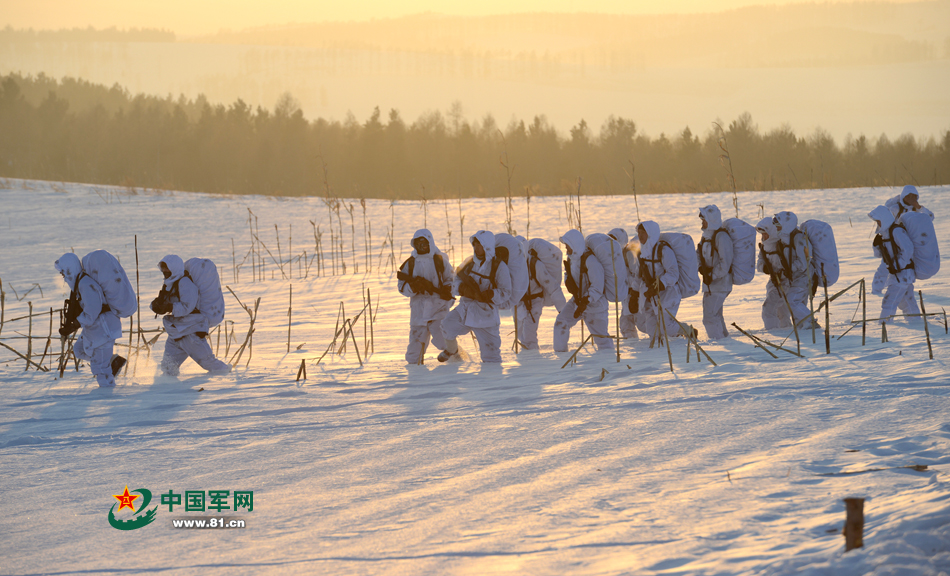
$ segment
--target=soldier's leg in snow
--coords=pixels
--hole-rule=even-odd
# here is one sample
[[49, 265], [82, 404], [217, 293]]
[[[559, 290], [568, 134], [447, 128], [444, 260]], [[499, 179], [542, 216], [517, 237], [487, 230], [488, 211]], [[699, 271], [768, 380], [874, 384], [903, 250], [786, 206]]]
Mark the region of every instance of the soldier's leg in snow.
[[475, 336], [478, 343], [482, 362], [498, 363], [502, 362], [501, 351], [501, 342], [499, 325], [486, 328], [475, 328], [471, 329]]
[[770, 330], [791, 327], [791, 323], [788, 319], [788, 311], [784, 301], [778, 289], [770, 281], [767, 283], [766, 298], [762, 306], [762, 317], [764, 328]]
[[200, 366], [204, 369], [210, 372], [218, 373], [230, 371], [230, 366], [214, 356], [212, 349], [206, 338], [200, 337], [194, 334], [190, 334], [180, 339], [178, 343], [181, 348]]
[[444, 314], [443, 314], [428, 322], [428, 328], [431, 338], [431, 342], [434, 347], [440, 351], [445, 349], [445, 339], [442, 332], [442, 322], [445, 316]]
[[574, 314], [577, 308], [572, 298], [558, 314], [555, 323], [553, 333], [553, 345], [555, 352], [563, 352], [567, 351], [571, 328], [578, 322], [579, 318], [575, 318]]
[[711, 339], [720, 339], [728, 336], [728, 331], [724, 320], [723, 311], [724, 302], [729, 293], [727, 292], [706, 292], [703, 296], [703, 322], [707, 335]]
[[[608, 316], [608, 310], [598, 312], [584, 312], [583, 319], [591, 334], [605, 335], [609, 335]], [[613, 338], [594, 337], [593, 340], [598, 350], [614, 350], [614, 342]]]
[[810, 312], [808, 305], [809, 289], [808, 284], [799, 281], [790, 285], [786, 294], [795, 322], [800, 325], [809, 316]]
[[114, 387], [116, 384], [112, 373], [111, 362], [114, 346], [114, 341], [111, 341], [90, 351], [86, 349], [86, 344], [81, 335], [74, 345], [74, 352], [77, 358], [88, 362], [92, 373], [96, 378], [97, 382], [100, 387]]
[[410, 326], [409, 341], [405, 357], [407, 363], [412, 364], [419, 364], [423, 356], [428, 343], [430, 334], [428, 326]]
[[639, 312], [634, 316], [636, 327], [651, 339], [655, 338], [657, 325], [657, 309], [655, 304], [651, 301], [646, 301], [640, 308]]
[[635, 340], [639, 339], [639, 334], [637, 329], [634, 315], [630, 314], [625, 314], [620, 316], [620, 327], [622, 335], [626, 338], [631, 340]]
[[667, 333], [670, 338], [680, 335], [681, 331], [679, 323], [673, 319], [678, 313], [678, 309], [681, 302], [681, 297], [676, 290], [673, 289], [664, 291], [661, 295], [661, 303], [663, 307], [663, 313], [665, 318]]
[[[908, 289], [913, 290], [913, 284], [903, 283], [899, 282], [894, 276], [890, 276], [887, 281], [884, 295], [882, 301], [882, 308], [880, 317], [884, 319], [888, 318], [896, 313], [898, 306], [903, 303], [908, 296]], [[881, 323], [886, 322], [883, 319]]]
[[454, 354], [458, 352], [457, 338], [462, 335], [467, 334], [471, 329], [465, 326], [462, 322], [461, 314], [457, 307], [448, 313], [442, 321], [441, 328], [445, 346], [444, 350], [450, 354]]
[[161, 368], [164, 373], [171, 376], [177, 376], [181, 365], [188, 357], [188, 353], [180, 346], [180, 342], [170, 337], [167, 337], [164, 351], [164, 355], [161, 364]]
[[[914, 284], [910, 283], [907, 287], [904, 296], [900, 301], [898, 307], [903, 313], [911, 315], [921, 313], [917, 300], [917, 295], [915, 291]], [[909, 318], [908, 320], [912, 321], [919, 320], [919, 318]]]
[[532, 310], [529, 312], [523, 302], [519, 302], [516, 307], [516, 314], [517, 314], [519, 338], [521, 345], [526, 349], [538, 349], [539, 346], [537, 334], [542, 308], [539, 301], [533, 305]]

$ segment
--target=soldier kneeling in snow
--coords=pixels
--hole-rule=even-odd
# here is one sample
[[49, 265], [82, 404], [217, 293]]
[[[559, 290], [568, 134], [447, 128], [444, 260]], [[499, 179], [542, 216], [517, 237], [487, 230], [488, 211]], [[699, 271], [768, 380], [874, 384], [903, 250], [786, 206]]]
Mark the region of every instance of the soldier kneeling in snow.
[[81, 261], [75, 254], [67, 253], [55, 261], [55, 268], [61, 274], [71, 291], [69, 299], [66, 304], [63, 325], [59, 331], [64, 339], [81, 327], [83, 331], [73, 346], [73, 351], [77, 359], [88, 361], [100, 387], [114, 387], [116, 383], [114, 377], [126, 362], [125, 358], [112, 354], [115, 341], [122, 333], [119, 316], [107, 306], [102, 287], [84, 272]]
[[167, 255], [160, 261], [159, 266], [165, 278], [164, 283], [158, 297], [153, 300], [149, 308], [157, 314], [164, 315], [163, 322], [167, 337], [161, 368], [164, 373], [171, 376], [177, 376], [181, 365], [189, 356], [203, 368], [213, 374], [224, 374], [230, 372], [231, 366], [216, 358], [207, 339], [209, 327], [209, 320], [198, 308], [199, 290], [185, 269], [182, 259], [175, 255]]
[[420, 229], [414, 235], [411, 242], [413, 249], [412, 255], [404, 262], [397, 273], [397, 285], [401, 294], [410, 298], [410, 328], [409, 341], [405, 357], [407, 364], [422, 364], [425, 352], [431, 338], [432, 344], [441, 351], [445, 349], [445, 343], [442, 332], [442, 321], [446, 315], [454, 298], [451, 294], [452, 284], [455, 278], [454, 271], [446, 255], [438, 249], [430, 231], [426, 229]]

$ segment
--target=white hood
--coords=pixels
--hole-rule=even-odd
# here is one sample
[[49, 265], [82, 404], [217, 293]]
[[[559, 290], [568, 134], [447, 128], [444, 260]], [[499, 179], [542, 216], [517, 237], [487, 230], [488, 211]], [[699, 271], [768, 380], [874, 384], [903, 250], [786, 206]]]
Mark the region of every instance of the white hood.
[[779, 231], [779, 236], [783, 243], [788, 243], [791, 234], [797, 227], [798, 223], [798, 219], [795, 213], [788, 211], [783, 211], [774, 215], [781, 227]]
[[638, 234], [641, 227], [646, 233], [647, 237], [647, 241], [641, 245], [641, 253], [644, 258], [652, 258], [653, 249], [659, 240], [661, 231], [659, 225], [654, 221], [643, 221], [638, 226]]
[[560, 242], [571, 248], [572, 254], [567, 256], [571, 269], [571, 275], [575, 281], [579, 281], [580, 275], [580, 267], [581, 257], [586, 250], [585, 238], [581, 232], [575, 229], [571, 229], [566, 232], [560, 238]]
[[764, 232], [768, 234], [769, 238], [762, 241], [764, 246], [769, 252], [774, 251], [774, 248], [778, 240], [778, 233], [771, 217], [766, 217], [759, 221], [756, 226], [756, 230], [760, 233]]
[[62, 273], [67, 284], [70, 290], [76, 289], [76, 281], [83, 269], [81, 262], [77, 255], [70, 253], [66, 253], [54, 262], [55, 270]]
[[486, 261], [490, 261], [495, 255], [495, 248], [494, 235], [492, 232], [485, 230], [478, 231], [470, 237], [470, 243], [473, 243], [477, 239], [484, 249], [486, 256]]
[[[431, 259], [435, 253], [439, 252], [431, 232], [427, 229], [418, 229], [412, 237], [410, 244], [413, 248], [411, 256], [416, 259]], [[429, 252], [426, 254], [419, 254], [414, 247], [414, 243], [417, 238], [424, 238], [428, 241], [429, 247]]]
[[613, 238], [622, 246], [626, 246], [629, 241], [628, 235], [624, 229], [619, 227], [613, 229], [608, 232], [608, 235]]
[[163, 261], [171, 272], [171, 276], [163, 281], [167, 290], [171, 290], [174, 283], [183, 277], [185, 271], [182, 259], [176, 255], [167, 255], [159, 261], [159, 266]]
[[702, 231], [702, 236], [707, 239], [712, 239], [714, 232], [722, 227], [722, 219], [720, 209], [715, 205], [708, 205], [699, 209], [700, 214], [707, 223], [706, 229]]
[[883, 205], [879, 205], [867, 214], [869, 218], [880, 223], [876, 231], [886, 238], [890, 238], [890, 228], [894, 221], [893, 213]]
[[905, 185], [900, 194], [900, 203], [906, 208], [912, 208], [906, 201], [906, 197], [909, 195], [915, 195], [919, 203], [920, 199], [920, 195], [916, 187], [912, 185]]

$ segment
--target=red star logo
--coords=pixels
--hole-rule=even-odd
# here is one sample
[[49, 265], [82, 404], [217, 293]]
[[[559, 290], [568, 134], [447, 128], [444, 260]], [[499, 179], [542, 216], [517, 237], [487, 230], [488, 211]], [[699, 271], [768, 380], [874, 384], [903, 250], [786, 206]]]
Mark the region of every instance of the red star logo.
[[127, 484], [122, 495], [112, 495], [119, 501], [120, 505], [118, 510], [120, 511], [126, 507], [130, 508], [134, 513], [135, 509], [133, 503], [135, 499], [141, 497], [138, 495], [133, 495], [129, 492]]

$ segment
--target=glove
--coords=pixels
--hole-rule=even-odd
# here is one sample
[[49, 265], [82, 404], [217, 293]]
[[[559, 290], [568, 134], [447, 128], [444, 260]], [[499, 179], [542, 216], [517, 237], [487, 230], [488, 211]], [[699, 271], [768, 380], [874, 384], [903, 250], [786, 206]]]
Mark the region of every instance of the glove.
[[665, 287], [661, 281], [657, 281], [655, 284], [648, 288], [645, 294], [645, 299], [650, 300], [661, 292], [665, 290]]
[[490, 288], [482, 292], [477, 299], [481, 302], [491, 304], [493, 299], [494, 293], [493, 289]]
[[640, 295], [638, 291], [634, 291], [632, 288], [628, 288], [628, 295], [629, 298], [628, 303], [628, 309], [631, 314], [637, 314], [639, 311], [639, 297]]
[[574, 315], [575, 319], [579, 318], [585, 311], [588, 305], [588, 298], [580, 298], [575, 300], [576, 308]]
[[475, 299], [475, 295], [473, 290], [469, 284], [465, 282], [459, 283], [458, 291], [459, 295], [466, 298]]
[[80, 323], [75, 319], [70, 319], [72, 320], [67, 320], [64, 324], [59, 330], [60, 335], [64, 338], [69, 336], [81, 327]]
[[707, 285], [707, 286], [711, 285], [711, 284], [713, 280], [711, 272], [712, 271], [704, 272], [701, 271], [702, 279], [703, 279], [703, 283]]
[[883, 245], [883, 240], [882, 236], [879, 234], [874, 237], [872, 244], [872, 246], [877, 247]]
[[451, 286], [447, 285], [443, 285], [443, 286], [439, 288], [436, 292], [440, 298], [440, 299], [448, 301], [454, 299], [451, 292]]
[[153, 300], [150, 306], [151, 310], [155, 313], [161, 315], [167, 314], [172, 312], [173, 308], [171, 304], [165, 301], [163, 298], [160, 297]]

